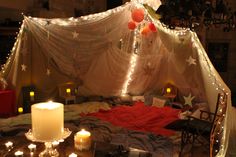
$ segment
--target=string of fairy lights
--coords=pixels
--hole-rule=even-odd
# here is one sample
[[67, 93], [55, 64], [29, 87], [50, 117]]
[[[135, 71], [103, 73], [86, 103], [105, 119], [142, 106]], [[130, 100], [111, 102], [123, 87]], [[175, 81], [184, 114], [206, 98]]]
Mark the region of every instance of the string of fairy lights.
[[19, 32], [16, 32], [17, 35], [15, 39], [16, 39], [16, 40], [10, 52], [10, 54], [9, 52], [6, 59], [6, 63], [1, 66], [1, 70], [0, 73], [1, 75], [5, 75], [6, 71], [8, 66], [12, 63], [13, 57], [15, 55], [17, 46], [18, 46], [18, 44], [22, 37], [23, 32], [25, 25], [24, 19], [20, 28], [19, 27]]
[[133, 42], [132, 47], [132, 51], [130, 59], [129, 66], [127, 73], [125, 82], [124, 82], [121, 94], [121, 96], [125, 96], [127, 93], [128, 87], [130, 84], [132, 80], [132, 76], [135, 70], [135, 68], [137, 64], [137, 59], [138, 55], [137, 54], [139, 50], [139, 48], [137, 46], [137, 36], [139, 32], [138, 26], [134, 31]]
[[[220, 82], [222, 81], [218, 79], [218, 78], [215, 73], [215, 70], [210, 61], [207, 55], [196, 34], [189, 29], [181, 30], [174, 30], [163, 27], [163, 24], [159, 21], [154, 19], [149, 15], [148, 17], [160, 30], [172, 35], [178, 38], [186, 33], [190, 32], [192, 36], [191, 40], [193, 48], [196, 48], [197, 52], [198, 53], [203, 64], [208, 73], [209, 78], [211, 79], [211, 83], [214, 87], [216, 91], [219, 91], [224, 93], [229, 96], [229, 93]], [[105, 12], [93, 14], [85, 16], [82, 16], [78, 18], [73, 18], [73, 17], [66, 19], [54, 19], [50, 20], [51, 24], [55, 24], [65, 26], [73, 24], [77, 25], [86, 23], [86, 22], [103, 19], [111, 15], [124, 10], [124, 9], [128, 6], [124, 5], [113, 9], [111, 9]], [[127, 94], [128, 88], [132, 80], [133, 73], [134, 73], [137, 62], [138, 55], [137, 54], [139, 50], [136, 45], [137, 43], [139, 31], [139, 27], [137, 27], [134, 31], [133, 42], [132, 47], [132, 51], [130, 59], [129, 66], [127, 73], [125, 82], [124, 83], [121, 91], [121, 95], [123, 95]], [[23, 31], [25, 27], [25, 20], [23, 20], [23, 21], [18, 34], [17, 35], [16, 40], [13, 47], [11, 51], [12, 52], [8, 54], [6, 64], [2, 65], [0, 74], [3, 75], [6, 73], [8, 66], [12, 63], [14, 56], [16, 52], [16, 48], [21, 38], [24, 31]], [[38, 22], [43, 25], [45, 25], [45, 21], [46, 23], [48, 22], [44, 19], [38, 18], [31, 18], [34, 20]], [[215, 150], [218, 152], [223, 151], [225, 146], [221, 143], [220, 150]], [[224, 135], [220, 141], [224, 141], [225, 135]], [[141, 4], [134, 1], [138, 4], [134, 4], [139, 6], [141, 6]], [[224, 124], [220, 124], [222, 125], [222, 130], [224, 130]]]
[[[175, 30], [166, 28], [160, 21], [153, 19], [149, 14], [148, 18], [153, 21], [153, 23], [157, 26], [159, 30], [165, 32], [178, 38], [181, 40], [180, 38], [190, 31], [191, 35], [192, 48], [195, 48], [198, 54], [199, 54], [200, 60], [203, 64], [204, 69], [207, 70], [208, 75], [209, 79], [210, 77], [211, 83], [214, 87], [216, 91], [219, 91], [220, 93], [224, 93], [228, 96], [229, 95], [229, 91], [228, 90], [224, 88], [223, 84], [220, 83], [222, 80], [219, 79], [215, 73], [217, 72], [216, 71], [211, 62], [209, 58], [205, 52], [205, 50], [202, 45], [201, 45], [196, 33], [191, 31], [189, 30], [191, 29], [185, 29]], [[222, 138], [220, 139], [215, 140], [216, 143], [220, 143], [220, 145], [219, 149], [214, 149], [215, 153], [218, 153], [218, 156], [222, 156], [224, 154], [225, 146], [225, 141], [226, 133], [224, 128], [225, 124], [225, 121], [221, 122], [218, 122], [218, 125], [220, 125], [221, 130], [218, 130], [217, 135], [222, 135]], [[226, 103], [223, 101], [227, 101], [227, 99], [224, 99], [222, 95], [221, 94], [220, 99], [221, 101], [218, 103]], [[222, 115], [225, 117], [225, 114]], [[221, 111], [223, 110], [221, 109], [220, 109]], [[222, 104], [225, 105], [227, 104]]]
[[[104, 12], [87, 15], [76, 18], [72, 17], [67, 19], [54, 19], [50, 20], [51, 25], [52, 24], [56, 24], [61, 26], [65, 26], [73, 24], [77, 25], [82, 24], [83, 24], [90, 21], [94, 22], [94, 20], [98, 20], [103, 19], [113, 14], [115, 14], [122, 11], [129, 5], [131, 4], [127, 3], [124, 5], [120, 6], [113, 9], [108, 10]], [[22, 14], [24, 17], [24, 19], [20, 28], [19, 29], [19, 33], [16, 32], [17, 35], [16, 40], [11, 50], [8, 54], [6, 59], [6, 63], [2, 65], [1, 64], [1, 69], [0, 74], [4, 75], [6, 72], [7, 67], [8, 67], [12, 60], [12, 56], [14, 56], [16, 51], [15, 51], [21, 37], [23, 33], [23, 31], [25, 27], [25, 19], [29, 18], [45, 26], [49, 21], [47, 19], [39, 18], [28, 16], [28, 17], [23, 15], [23, 12]], [[48, 30], [46, 30], [48, 35]]]

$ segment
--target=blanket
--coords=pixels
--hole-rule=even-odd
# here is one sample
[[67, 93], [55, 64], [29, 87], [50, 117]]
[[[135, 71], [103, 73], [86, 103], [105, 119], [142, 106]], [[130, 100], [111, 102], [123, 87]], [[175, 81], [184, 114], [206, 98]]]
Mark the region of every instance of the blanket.
[[174, 135], [175, 131], [166, 129], [164, 127], [174, 121], [179, 119], [179, 116], [180, 110], [171, 108], [172, 107], [163, 107], [161, 108], [153, 106], [147, 106], [142, 102], [137, 102], [132, 106], [119, 106], [115, 107], [110, 110], [101, 110], [98, 112], [86, 114], [87, 115], [83, 114], [82, 116], [91, 116], [96, 117], [102, 120], [107, 121], [113, 124], [114, 125], [123, 127], [132, 130], [140, 131], [145, 132], [150, 132], [159, 135], [170, 136]]

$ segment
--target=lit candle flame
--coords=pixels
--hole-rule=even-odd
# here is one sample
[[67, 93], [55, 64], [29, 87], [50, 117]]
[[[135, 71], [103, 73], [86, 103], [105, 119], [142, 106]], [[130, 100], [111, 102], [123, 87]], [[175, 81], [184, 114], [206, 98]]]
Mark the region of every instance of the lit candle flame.
[[30, 151], [34, 151], [36, 149], [36, 145], [34, 144], [30, 144], [29, 146], [28, 144], [28, 149], [29, 147]]
[[73, 153], [72, 153], [68, 156], [71, 157], [77, 157], [77, 154]]
[[6, 144], [5, 142], [5, 146], [8, 148], [12, 147], [13, 145], [14, 144], [10, 141], [9, 140]]
[[17, 151], [13, 154], [15, 154], [15, 156], [23, 156], [23, 152], [21, 151]]

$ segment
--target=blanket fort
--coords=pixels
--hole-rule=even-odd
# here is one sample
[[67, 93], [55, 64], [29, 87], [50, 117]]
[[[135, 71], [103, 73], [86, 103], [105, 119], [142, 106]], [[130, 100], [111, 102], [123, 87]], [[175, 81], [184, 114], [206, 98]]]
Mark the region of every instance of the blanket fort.
[[[34, 98], [44, 101], [57, 96], [57, 88], [59, 84], [72, 81], [79, 85], [78, 95], [85, 95], [117, 96], [126, 94], [139, 95], [159, 90], [168, 82], [173, 82], [181, 94], [185, 96], [191, 94], [199, 102], [207, 102], [211, 111], [214, 111], [218, 92], [226, 92], [229, 98], [232, 96], [230, 90], [221, 78], [209, 59], [195, 32], [185, 29], [179, 29], [171, 30], [162, 25], [159, 20], [155, 18], [151, 11], [145, 8], [143, 4], [153, 4], [154, 0], [144, 1], [135, 0], [118, 7], [105, 12], [76, 18], [57, 18], [49, 19], [25, 16], [14, 46], [8, 59], [0, 74], [16, 92], [17, 99], [17, 103], [21, 104], [20, 94], [23, 86], [34, 85], [37, 89], [39, 94]], [[236, 111], [231, 105], [231, 99], [228, 99], [228, 104], [226, 116], [226, 123], [222, 124], [224, 132], [221, 149], [217, 155], [225, 157], [226, 151], [230, 154], [236, 153], [236, 146], [235, 141], [228, 139], [235, 139], [234, 135], [236, 131], [236, 123], [233, 123], [232, 119], [236, 119]], [[128, 27], [128, 23], [132, 20], [132, 11], [136, 9], [143, 9], [144, 16], [136, 20], [136, 27]], [[147, 30], [150, 25], [152, 29], [157, 31]], [[129, 28], [135, 28], [131, 31]]]

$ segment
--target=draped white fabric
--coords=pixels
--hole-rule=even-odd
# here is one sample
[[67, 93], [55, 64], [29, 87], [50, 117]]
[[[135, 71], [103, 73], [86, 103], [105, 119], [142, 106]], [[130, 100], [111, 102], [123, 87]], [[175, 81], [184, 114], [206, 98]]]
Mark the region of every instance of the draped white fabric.
[[[127, 24], [130, 19], [131, 9], [135, 3], [135, 1], [106, 12], [77, 18], [59, 19], [48, 19], [25, 17], [22, 27], [13, 51], [4, 69], [1, 73], [16, 90], [19, 103], [21, 87], [28, 85], [34, 84], [41, 93], [39, 96], [43, 100], [54, 97], [58, 94], [57, 88], [59, 84], [72, 81], [79, 85], [79, 95], [116, 96], [121, 94], [124, 87], [130, 67], [130, 60], [134, 55], [136, 58], [136, 63], [131, 75], [131, 79], [127, 87], [127, 93], [134, 95], [139, 95], [152, 92], [153, 93], [158, 92], [167, 82], [171, 82], [177, 86], [181, 96], [186, 96], [190, 93], [195, 97], [195, 102], [207, 102], [212, 112], [215, 107], [218, 92], [223, 91], [229, 94], [227, 116], [227, 124], [225, 124], [225, 141], [227, 141], [231, 129], [232, 138], [236, 131], [236, 126], [229, 120], [235, 118], [235, 112], [231, 105], [230, 91], [213, 67], [195, 33], [188, 30], [169, 30], [165, 28], [156, 20], [146, 15], [146, 20], [153, 21], [158, 31], [145, 36], [139, 35], [138, 55], [132, 52], [133, 47], [134, 33], [127, 28]], [[226, 150], [224, 148], [219, 154], [219, 156], [225, 156]], [[190, 57], [194, 60], [195, 64], [191, 64], [187, 61]], [[231, 144], [227, 153], [234, 153]], [[25, 71], [20, 67], [25, 64], [27, 67]], [[227, 142], [225, 142], [225, 148], [227, 147]], [[47, 75], [47, 70], [51, 71]]]

